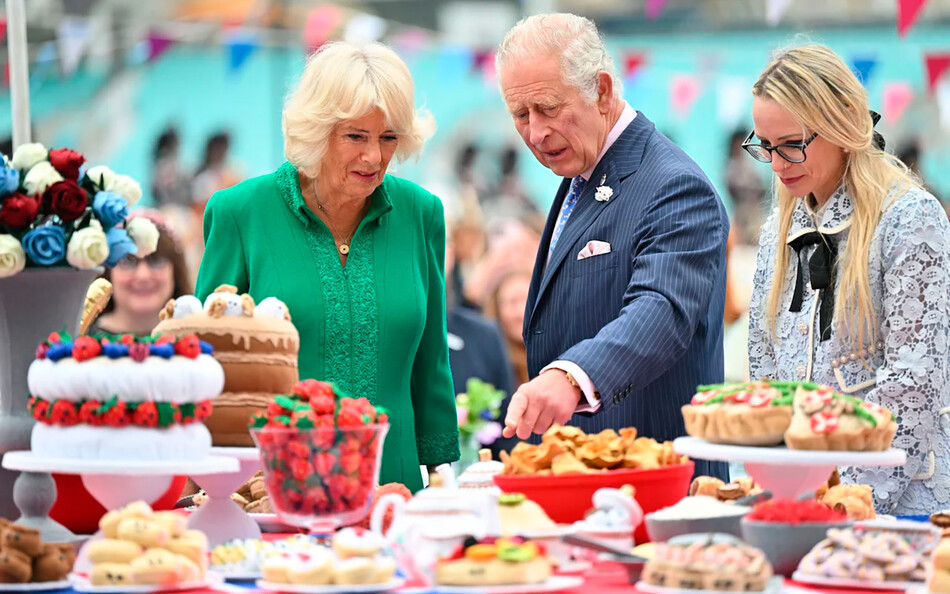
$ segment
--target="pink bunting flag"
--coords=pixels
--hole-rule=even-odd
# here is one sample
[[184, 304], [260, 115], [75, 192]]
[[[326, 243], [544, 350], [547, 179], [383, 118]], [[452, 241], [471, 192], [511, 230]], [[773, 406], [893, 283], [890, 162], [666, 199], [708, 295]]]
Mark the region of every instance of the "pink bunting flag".
[[914, 25], [927, 0], [897, 0], [897, 23], [898, 33], [900, 37], [904, 37]]
[[631, 52], [624, 55], [624, 74], [625, 78], [629, 78], [635, 75], [643, 66], [646, 63], [647, 59], [646, 53], [642, 52]]
[[664, 10], [667, 0], [646, 0], [645, 7], [645, 13], [648, 20], [657, 20]]
[[148, 45], [148, 54], [147, 61], [151, 62], [158, 58], [171, 47], [175, 40], [164, 34], [154, 31], [149, 34], [147, 39]]
[[950, 52], [942, 52], [940, 53], [929, 53], [925, 55], [925, 60], [928, 79], [928, 93], [933, 96], [938, 83], [940, 79], [950, 66]]
[[0, 17], [0, 43], [5, 39], [7, 30], [7, 22], [6, 18]]
[[339, 26], [342, 20], [342, 12], [338, 7], [331, 5], [324, 5], [313, 9], [309, 14], [306, 21], [303, 34], [304, 38], [304, 43], [307, 49], [312, 52], [328, 41], [336, 28]]
[[891, 82], [886, 84], [883, 90], [882, 105], [882, 113], [883, 117], [889, 125], [893, 125], [899, 122], [904, 113], [913, 101], [914, 95], [911, 86], [905, 82]]
[[701, 87], [696, 77], [691, 75], [675, 75], [671, 81], [671, 105], [674, 112], [678, 117], [684, 118], [688, 115], [701, 92]]

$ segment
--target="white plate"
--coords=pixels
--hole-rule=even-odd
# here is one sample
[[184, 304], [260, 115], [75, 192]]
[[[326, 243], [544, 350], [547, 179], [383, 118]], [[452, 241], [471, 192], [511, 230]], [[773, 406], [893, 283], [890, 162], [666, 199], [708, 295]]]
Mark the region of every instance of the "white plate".
[[300, 529], [291, 525], [282, 523], [276, 514], [256, 513], [247, 514], [255, 521], [262, 532], [271, 533], [299, 533]]
[[822, 466], [827, 465], [840, 466], [883, 467], [902, 466], [906, 461], [906, 454], [904, 450], [893, 448], [883, 452], [820, 451], [804, 450], [791, 450], [784, 447], [759, 447], [716, 444], [694, 437], [681, 437], [675, 439], [673, 443], [674, 451], [681, 454], [706, 460], [743, 462], [800, 466]]
[[[658, 586], [639, 581], [635, 586], [637, 590], [653, 594], [731, 594], [727, 592], [723, 592], [707, 590], [691, 590]], [[750, 592], [746, 594], [778, 593], [782, 588], [783, 578], [780, 576], [774, 576], [767, 582], [766, 589], [760, 593]]]
[[843, 588], [874, 590], [884, 590], [905, 591], [911, 589], [919, 588], [924, 585], [924, 582], [875, 582], [852, 579], [833, 578], [806, 574], [796, 570], [791, 577], [792, 580], [805, 584]]
[[531, 594], [545, 592], [556, 592], [580, 586], [584, 583], [584, 578], [576, 576], [568, 576], [554, 575], [542, 583], [534, 584], [492, 586], [457, 586], [435, 585], [427, 590], [441, 594]]
[[208, 588], [212, 588], [223, 583], [223, 579], [213, 572], [209, 572], [205, 580], [200, 582], [192, 582], [167, 585], [131, 585], [109, 586], [93, 586], [86, 577], [71, 574], [72, 588], [78, 592], [92, 594], [118, 594], [122, 593], [135, 594], [145, 594], [161, 592], [175, 592]]
[[561, 563], [557, 566], [556, 571], [557, 574], [577, 574], [585, 572], [589, 570], [593, 567], [592, 563], [588, 561], [571, 560], [565, 563]]
[[238, 460], [232, 457], [217, 456], [213, 455], [197, 460], [160, 461], [112, 460], [97, 460], [41, 457], [30, 451], [7, 452], [2, 459], [3, 468], [28, 472], [58, 472], [76, 474], [101, 474], [134, 476], [169, 475], [195, 475], [225, 472], [237, 472], [239, 468]]
[[273, 583], [262, 580], [258, 580], [255, 584], [258, 588], [276, 592], [283, 592], [299, 594], [332, 594], [355, 593], [375, 593], [388, 592], [400, 588], [406, 581], [401, 578], [394, 578], [388, 582], [379, 584], [351, 585], [310, 585]]
[[72, 583], [68, 580], [63, 580], [48, 582], [39, 582], [12, 584], [0, 584], [0, 592], [39, 592], [61, 590], [65, 590], [70, 588]]
[[223, 572], [219, 570], [214, 570], [220, 574], [225, 581], [235, 581], [246, 582], [255, 581], [261, 579], [262, 575], [260, 571], [254, 572]]

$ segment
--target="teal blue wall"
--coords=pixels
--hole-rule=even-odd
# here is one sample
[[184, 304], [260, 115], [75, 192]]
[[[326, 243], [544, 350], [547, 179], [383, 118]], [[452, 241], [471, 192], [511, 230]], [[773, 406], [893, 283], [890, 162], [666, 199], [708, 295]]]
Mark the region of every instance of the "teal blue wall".
[[[247, 176], [272, 171], [281, 161], [280, 112], [283, 95], [303, 66], [303, 54], [297, 49], [261, 49], [237, 72], [229, 72], [227, 51], [221, 47], [176, 46], [152, 64], [136, 66], [111, 79], [93, 71], [83, 71], [66, 81], [35, 76], [31, 100], [39, 140], [55, 146], [66, 145], [89, 152], [92, 160], [136, 177], [148, 188], [152, 142], [167, 124], [175, 122], [183, 136], [183, 160], [188, 167], [197, 166], [206, 136], [225, 127], [233, 133], [232, 155]], [[694, 157], [720, 187], [728, 137], [733, 128], [718, 122], [716, 82], [722, 76], [742, 77], [749, 85], [768, 60], [769, 51], [797, 40], [788, 30], [721, 34], [653, 35], [607, 40], [621, 67], [625, 51], [647, 51], [649, 61], [639, 74], [626, 82], [625, 96]], [[440, 128], [418, 161], [399, 165], [398, 174], [438, 187], [447, 182], [455, 149], [463, 141], [474, 139], [484, 147], [483, 165], [493, 167], [500, 149], [507, 143], [519, 143], [494, 84], [471, 70], [467, 49], [428, 49], [405, 56], [415, 77], [419, 101], [432, 111]], [[827, 43], [846, 58], [869, 56], [880, 60], [868, 83], [872, 106], [879, 110], [884, 83], [903, 79], [913, 85], [917, 98], [897, 128], [881, 127], [894, 147], [912, 135], [923, 134], [930, 150], [925, 155], [925, 175], [940, 193], [950, 197], [950, 130], [939, 131], [937, 105], [926, 96], [923, 50], [950, 49], [950, 30], [919, 29], [907, 40], [898, 40], [893, 28], [860, 30], [826, 31], [810, 35], [811, 40]], [[670, 110], [669, 87], [671, 76], [690, 73], [699, 75], [708, 83], [687, 118], [679, 118]], [[525, 148], [521, 165], [523, 175], [537, 202], [547, 205], [559, 180], [535, 162]], [[0, 95], [0, 113], [9, 113], [9, 94]], [[0, 135], [9, 135], [9, 117], [0, 122]]]

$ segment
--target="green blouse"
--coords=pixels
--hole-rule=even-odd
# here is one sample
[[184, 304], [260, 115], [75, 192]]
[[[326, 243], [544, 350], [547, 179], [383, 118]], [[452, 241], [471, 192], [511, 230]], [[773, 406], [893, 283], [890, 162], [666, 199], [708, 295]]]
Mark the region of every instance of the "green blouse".
[[445, 225], [441, 200], [413, 183], [388, 175], [370, 198], [370, 206], [353, 237], [345, 268], [341, 265], [331, 232], [304, 202], [296, 168], [287, 162], [274, 173], [254, 178], [212, 195], [204, 216], [205, 250], [198, 277], [196, 294], [203, 299], [221, 284], [231, 284], [259, 301], [272, 295], [286, 303], [300, 335], [299, 377], [332, 381], [350, 395], [363, 396], [389, 410], [391, 427], [385, 441], [380, 482], [401, 482], [414, 492], [422, 487], [420, 464], [432, 465], [459, 460], [459, 441], [453, 384], [448, 361], [444, 273]]

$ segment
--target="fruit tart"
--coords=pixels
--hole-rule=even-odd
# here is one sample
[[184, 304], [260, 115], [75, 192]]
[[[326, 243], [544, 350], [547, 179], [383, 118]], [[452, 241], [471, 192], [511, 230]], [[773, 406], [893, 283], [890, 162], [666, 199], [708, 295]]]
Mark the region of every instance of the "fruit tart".
[[781, 382], [763, 381], [753, 383], [700, 386], [689, 404], [682, 407], [686, 430], [689, 435], [715, 443], [750, 446], [768, 446], [781, 444], [785, 433], [792, 419], [792, 399], [797, 382]]
[[898, 427], [892, 412], [875, 404], [835, 392], [831, 387], [802, 382], [795, 392], [793, 404], [794, 412], [791, 423], [785, 435], [785, 441], [788, 448], [798, 450], [869, 451], [884, 451], [890, 447]]

